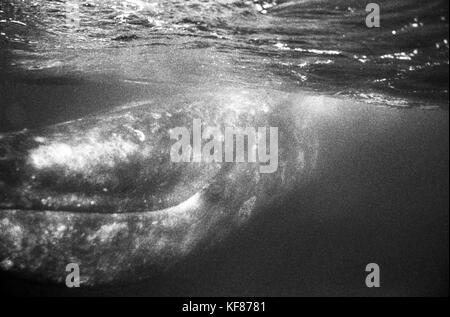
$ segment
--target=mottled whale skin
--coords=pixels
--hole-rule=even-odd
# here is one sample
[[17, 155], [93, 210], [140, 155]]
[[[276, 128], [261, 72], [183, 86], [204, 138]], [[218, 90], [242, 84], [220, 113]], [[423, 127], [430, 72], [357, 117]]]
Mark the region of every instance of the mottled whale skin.
[[[224, 88], [216, 91], [196, 91], [167, 105], [157, 105], [150, 101], [135, 102], [116, 109], [76, 120], [34, 130], [28, 130], [0, 135], [0, 269], [37, 280], [64, 283], [67, 274], [65, 266], [69, 263], [79, 263], [82, 284], [90, 286], [120, 280], [135, 280], [147, 278], [166, 270], [198, 248], [210, 248], [227, 237], [234, 230], [246, 223], [265, 206], [278, 199], [295, 186], [307, 181], [314, 168], [318, 152], [318, 141], [310, 115], [302, 105], [301, 97], [269, 90]], [[175, 141], [169, 138], [170, 129], [180, 126], [191, 127], [193, 119], [201, 119], [205, 126], [234, 127], [279, 127], [279, 162], [277, 172], [261, 175], [258, 163], [173, 163], [170, 159], [170, 147]]]

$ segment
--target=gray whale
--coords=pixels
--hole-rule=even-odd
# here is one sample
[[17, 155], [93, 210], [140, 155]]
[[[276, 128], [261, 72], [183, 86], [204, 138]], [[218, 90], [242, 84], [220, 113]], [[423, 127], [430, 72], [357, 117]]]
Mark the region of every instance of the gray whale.
[[[76, 263], [80, 265], [81, 282], [88, 286], [120, 280], [139, 280], [166, 270], [198, 248], [210, 248], [227, 237], [235, 229], [247, 223], [261, 208], [281, 198], [290, 189], [308, 180], [314, 168], [318, 153], [318, 142], [310, 112], [302, 104], [304, 97], [269, 90], [224, 88], [216, 91], [197, 91], [187, 94], [168, 105], [157, 105], [151, 101], [135, 102], [110, 111], [43, 128], [0, 135], [0, 269], [34, 279], [63, 283], [67, 274], [65, 268], [68, 263]], [[189, 126], [196, 117], [211, 126], [274, 126], [279, 128], [279, 167], [274, 174], [259, 174], [257, 163], [171, 163], [169, 154], [170, 148], [169, 129], [178, 126]]]

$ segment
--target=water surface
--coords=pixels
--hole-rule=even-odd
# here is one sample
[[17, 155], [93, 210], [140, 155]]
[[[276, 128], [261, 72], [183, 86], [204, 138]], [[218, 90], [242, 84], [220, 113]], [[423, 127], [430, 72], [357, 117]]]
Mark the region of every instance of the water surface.
[[140, 0], [34, 1], [2, 0], [0, 10], [0, 49], [2, 119], [0, 131], [11, 130], [44, 125], [80, 116], [129, 101], [159, 95], [165, 98], [177, 90], [208, 84], [247, 87], [267, 87], [289, 91], [308, 90], [360, 100], [378, 105], [399, 107], [448, 108], [448, 2], [437, 0], [423, 2], [417, 0], [379, 1], [381, 9], [381, 28], [367, 28], [365, 24], [365, 1], [348, 0], [330, 1], [315, 0], [305, 1], [255, 1], [233, 0], [207, 1], [146, 1]]

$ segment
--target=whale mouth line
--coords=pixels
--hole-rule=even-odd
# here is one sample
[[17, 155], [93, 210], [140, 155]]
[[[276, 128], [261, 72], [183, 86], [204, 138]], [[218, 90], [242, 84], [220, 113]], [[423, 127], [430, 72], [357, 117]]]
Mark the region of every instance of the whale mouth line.
[[19, 210], [23, 212], [28, 212], [32, 213], [37, 212], [51, 212], [81, 214], [98, 214], [113, 215], [153, 213], [161, 211], [169, 210], [181, 204], [196, 194], [195, 192], [192, 195], [188, 196], [184, 199], [176, 202], [155, 204], [155, 205], [146, 207], [142, 202], [137, 203], [133, 206], [117, 206], [113, 203], [108, 206], [107, 204], [101, 205], [93, 200], [87, 203], [81, 201], [75, 201], [74, 204], [55, 204], [52, 206], [51, 198], [60, 199], [60, 197], [49, 197], [41, 199], [42, 203], [32, 206], [23, 206], [23, 204], [18, 203], [0, 203], [0, 210]]
[[144, 210], [124, 212], [108, 212], [88, 211], [82, 210], [78, 211], [67, 209], [47, 209], [25, 208], [21, 208], [7, 207], [9, 208], [0, 207], [0, 211], [8, 211], [6, 212], [13, 211], [25, 212], [36, 213], [62, 213], [71, 214], [102, 215], [117, 215], [138, 214], [142, 214], [155, 213], [167, 211], [174, 208], [179, 205], [175, 205], [167, 208], [154, 210]]
[[17, 211], [35, 213], [41, 212], [48, 213], [62, 213], [81, 214], [114, 215], [137, 214], [154, 213], [167, 210], [177, 206], [177, 205], [166, 208], [153, 210], [140, 210], [124, 212], [119, 212], [111, 211], [113, 212], [97, 211], [82, 210], [60, 209], [44, 209], [30, 208], [0, 207], [0, 211]]
[[197, 192], [186, 199], [177, 204], [163, 208], [159, 209], [151, 210], [146, 209], [133, 211], [123, 212], [109, 212], [87, 211], [81, 210], [59, 209], [47, 209], [27, 208], [4, 207], [0, 207], [0, 211], [11, 212], [15, 212], [46, 213], [53, 213], [70, 214], [100, 216], [118, 216], [122, 217], [128, 215], [141, 215], [146, 214], [169, 213], [178, 210], [183, 210], [191, 208], [198, 203], [201, 196], [205, 189], [204, 189]]
[[59, 212], [76, 213], [119, 214], [153, 212], [172, 208], [191, 196], [186, 196], [177, 201], [167, 201], [157, 197], [155, 202], [149, 201], [155, 197], [150, 196], [145, 198], [137, 199], [137, 197], [115, 197], [110, 195], [106, 196], [85, 196], [71, 193], [54, 195], [45, 195], [39, 196], [35, 194], [31, 197], [26, 195], [14, 197], [9, 201], [4, 201], [0, 203], [0, 210], [17, 210], [33, 212]]

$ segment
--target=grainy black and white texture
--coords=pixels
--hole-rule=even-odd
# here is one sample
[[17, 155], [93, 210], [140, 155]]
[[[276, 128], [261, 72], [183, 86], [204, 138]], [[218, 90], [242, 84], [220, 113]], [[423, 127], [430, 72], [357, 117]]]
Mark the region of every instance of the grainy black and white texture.
[[[366, 27], [366, 1], [349, 0], [263, 1], [229, 0], [210, 1], [92, 0], [32, 1], [0, 0], [0, 289], [5, 294], [31, 295], [298, 296], [381, 296], [448, 295], [448, 64], [448, 1], [376, 1], [380, 6], [380, 28]], [[206, 127], [278, 127], [278, 169], [273, 173], [261, 173], [257, 162], [200, 163], [171, 161], [171, 128], [192, 126], [193, 119], [200, 119]], [[66, 264], [75, 262], [80, 266], [81, 288], [66, 288]], [[377, 263], [381, 271], [381, 288], [366, 288], [366, 264]]]

